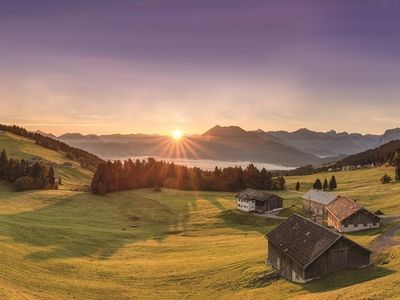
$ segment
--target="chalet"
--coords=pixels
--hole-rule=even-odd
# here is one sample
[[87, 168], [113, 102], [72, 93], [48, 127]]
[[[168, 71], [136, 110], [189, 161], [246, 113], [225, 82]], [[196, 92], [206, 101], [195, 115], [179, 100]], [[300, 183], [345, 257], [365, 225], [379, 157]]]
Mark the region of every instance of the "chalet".
[[318, 190], [312, 189], [302, 196], [303, 209], [311, 215], [313, 216], [326, 217], [326, 206], [336, 199], [338, 196], [334, 195], [334, 194]]
[[327, 213], [327, 224], [335, 229], [340, 232], [349, 232], [363, 230], [371, 228], [378, 228], [380, 225], [380, 218], [376, 215], [362, 207], [358, 204], [350, 199], [345, 197], [339, 197], [332, 202], [326, 207]]
[[278, 196], [265, 191], [252, 189], [247, 188], [236, 195], [237, 208], [243, 211], [250, 212], [257, 212], [264, 213], [267, 211], [271, 211], [275, 210], [282, 209], [283, 205], [283, 199]]
[[284, 221], [266, 235], [268, 242], [268, 252], [267, 263], [271, 265], [286, 279], [292, 281], [302, 283], [321, 277], [335, 271], [346, 269], [362, 268], [370, 265], [370, 256], [372, 252], [338, 233], [296, 214]]

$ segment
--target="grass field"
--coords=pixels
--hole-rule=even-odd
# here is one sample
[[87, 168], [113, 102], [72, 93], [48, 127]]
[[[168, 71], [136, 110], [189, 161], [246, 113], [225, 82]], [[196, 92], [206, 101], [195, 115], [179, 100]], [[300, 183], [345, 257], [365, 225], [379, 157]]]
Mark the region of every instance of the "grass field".
[[[88, 183], [90, 173], [74, 165], [66, 188], [61, 190], [15, 192], [10, 184], [0, 181], [0, 299], [75, 299], [190, 298], [281, 299], [295, 298], [324, 299], [381, 299], [396, 298], [400, 293], [400, 248], [393, 248], [375, 258], [377, 264], [370, 268], [337, 272], [323, 279], [306, 284], [296, 284], [268, 276], [272, 269], [264, 264], [267, 243], [263, 236], [279, 222], [236, 212], [233, 193], [191, 192], [164, 189], [160, 194], [149, 190], [140, 190], [116, 193], [101, 197], [82, 192], [73, 191], [67, 187]], [[400, 184], [381, 185], [379, 179], [385, 172], [394, 173], [391, 168], [337, 172], [338, 192], [354, 198], [371, 210], [381, 209], [386, 213], [400, 213]], [[3, 133], [0, 146], [17, 157], [38, 155], [50, 161], [66, 161], [62, 153], [50, 153], [31, 142]], [[300, 212], [300, 195], [309, 188], [317, 176], [287, 177], [288, 190], [278, 193], [284, 198], [285, 214]], [[385, 229], [348, 235], [366, 246]], [[293, 190], [296, 181], [301, 181], [302, 189], [299, 193]], [[322, 179], [333, 174], [317, 174]], [[64, 176], [64, 170], [60, 168], [58, 172]]]

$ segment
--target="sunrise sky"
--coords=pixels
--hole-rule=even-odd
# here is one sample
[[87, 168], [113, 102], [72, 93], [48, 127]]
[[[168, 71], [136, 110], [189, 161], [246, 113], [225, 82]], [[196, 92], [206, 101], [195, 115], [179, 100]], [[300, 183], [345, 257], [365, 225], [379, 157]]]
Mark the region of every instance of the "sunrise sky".
[[176, 129], [189, 133], [201, 133], [216, 124], [227, 125], [238, 125], [248, 130], [260, 128], [266, 130], [295, 130], [302, 127], [324, 131], [331, 130], [370, 133], [381, 133], [386, 129], [400, 126], [400, 3], [394, 0], [370, 1], [336, 1], [198, 0], [64, 1], [52, 0], [42, 1], [0, 0], [0, 123], [11, 123], [56, 134], [67, 132], [98, 133], [169, 133]]

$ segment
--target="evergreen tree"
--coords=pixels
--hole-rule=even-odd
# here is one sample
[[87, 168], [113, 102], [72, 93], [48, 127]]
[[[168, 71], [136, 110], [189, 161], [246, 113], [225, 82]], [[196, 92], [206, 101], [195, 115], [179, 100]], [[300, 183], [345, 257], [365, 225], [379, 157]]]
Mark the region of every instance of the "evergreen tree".
[[329, 190], [333, 190], [337, 188], [337, 184], [335, 176], [333, 175], [330, 180], [329, 183]]
[[313, 189], [320, 190], [322, 189], [322, 184], [319, 178], [318, 177], [313, 185]]
[[299, 191], [300, 189], [300, 184], [301, 183], [297, 182], [295, 187], [296, 191]]
[[56, 182], [55, 181], [54, 171], [52, 166], [50, 166], [47, 177], [48, 182], [50, 186], [50, 187], [54, 187]]
[[6, 151], [5, 152], [4, 148], [0, 154], [0, 178], [3, 179], [7, 179], [7, 177], [9, 170], [9, 164], [7, 156]]
[[261, 189], [267, 190], [271, 190], [273, 187], [273, 181], [272, 174], [269, 172], [264, 168], [262, 168], [261, 173]]
[[381, 183], [383, 184], [387, 184], [391, 182], [392, 180], [392, 179], [389, 175], [385, 174], [381, 179]]
[[323, 190], [326, 190], [324, 191], [328, 190], [328, 182], [326, 178], [325, 179], [323, 185]]

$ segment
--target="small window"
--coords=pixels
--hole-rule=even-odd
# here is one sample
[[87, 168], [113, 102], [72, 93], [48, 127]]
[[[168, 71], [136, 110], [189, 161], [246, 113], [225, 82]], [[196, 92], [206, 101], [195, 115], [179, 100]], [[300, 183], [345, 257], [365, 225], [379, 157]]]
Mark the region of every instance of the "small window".
[[358, 224], [354, 224], [354, 227], [358, 227]]
[[376, 226], [378, 224], [375, 222], [374, 221], [373, 226]]
[[348, 228], [348, 224], [344, 224], [344, 227], [347, 228]]

